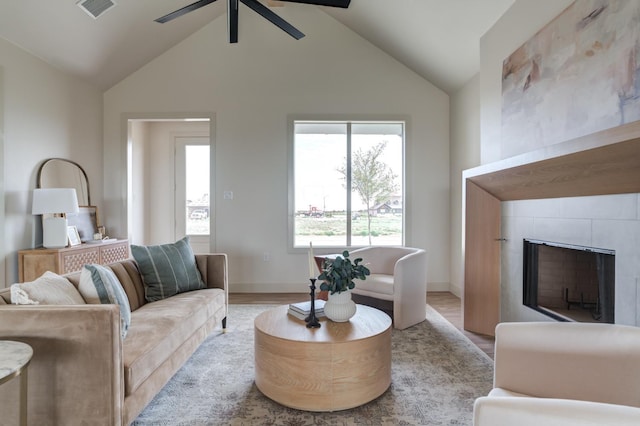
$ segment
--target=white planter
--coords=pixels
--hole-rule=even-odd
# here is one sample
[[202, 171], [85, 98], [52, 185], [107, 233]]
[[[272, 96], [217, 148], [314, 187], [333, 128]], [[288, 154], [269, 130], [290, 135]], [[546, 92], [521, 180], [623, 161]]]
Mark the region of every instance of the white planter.
[[328, 299], [324, 306], [324, 312], [327, 318], [335, 322], [347, 322], [356, 312], [356, 304], [352, 300], [350, 291], [346, 291], [339, 293], [329, 294]]

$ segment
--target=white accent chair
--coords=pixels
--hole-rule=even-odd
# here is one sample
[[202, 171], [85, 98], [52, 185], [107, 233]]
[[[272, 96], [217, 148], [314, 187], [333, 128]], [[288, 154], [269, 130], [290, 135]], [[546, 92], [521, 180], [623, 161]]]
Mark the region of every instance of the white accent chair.
[[394, 329], [404, 329], [426, 320], [427, 264], [427, 252], [422, 249], [406, 247], [386, 247], [372, 246], [351, 251], [349, 257], [353, 260], [361, 257], [365, 266], [370, 269], [371, 275], [365, 280], [356, 280], [356, 286], [352, 291], [352, 299], [358, 303], [373, 306], [392, 314]]
[[539, 322], [535, 323], [501, 323], [496, 328], [495, 351], [494, 387], [487, 397], [478, 398], [474, 405], [474, 426], [526, 425], [640, 425], [640, 328], [613, 324]]
[[636, 426], [640, 424], [640, 408], [611, 404], [573, 400], [549, 398], [515, 397], [482, 397], [477, 399], [474, 408], [474, 426], [481, 426], [584, 426], [602, 426], [606, 425], [627, 426]]

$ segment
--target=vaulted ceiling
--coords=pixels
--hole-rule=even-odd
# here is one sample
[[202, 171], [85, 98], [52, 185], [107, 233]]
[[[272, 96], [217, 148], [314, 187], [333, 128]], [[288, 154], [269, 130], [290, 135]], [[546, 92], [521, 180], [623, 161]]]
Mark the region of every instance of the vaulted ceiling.
[[[0, 5], [0, 36], [56, 67], [83, 78], [101, 89], [106, 90], [154, 58], [226, 12], [227, 1], [220, 0], [166, 24], [158, 24], [153, 20], [196, 0], [114, 0], [118, 4], [95, 20], [76, 6], [77, 0], [1, 0]], [[479, 71], [479, 39], [516, 0], [352, 0], [348, 9], [287, 3], [279, 7], [319, 7], [353, 31], [444, 91], [452, 94]], [[241, 4], [238, 14], [254, 13]], [[241, 38], [239, 43], [250, 43], [251, 40]], [[272, 7], [276, 13], [283, 9]], [[281, 31], [274, 26], [268, 30]], [[260, 0], [266, 4], [271, 0]]]

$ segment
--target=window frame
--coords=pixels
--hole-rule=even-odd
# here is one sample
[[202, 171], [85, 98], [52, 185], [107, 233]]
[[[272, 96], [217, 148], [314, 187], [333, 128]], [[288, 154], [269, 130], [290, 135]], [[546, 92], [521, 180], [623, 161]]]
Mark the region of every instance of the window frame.
[[[410, 182], [406, 177], [411, 175], [410, 164], [405, 160], [409, 158], [410, 148], [409, 136], [410, 124], [409, 117], [402, 115], [332, 115], [328, 116], [297, 114], [287, 116], [287, 151], [288, 159], [287, 163], [288, 173], [287, 179], [288, 191], [287, 221], [288, 231], [288, 253], [295, 253], [308, 252], [309, 246], [295, 246], [295, 218], [296, 214], [295, 203], [295, 125], [297, 122], [346, 123], [350, 129], [352, 123], [398, 123], [403, 125], [402, 150], [402, 166], [403, 172], [400, 178], [402, 182], [402, 205], [403, 209], [402, 224], [402, 243], [396, 246], [404, 246], [410, 243], [411, 237], [410, 220], [411, 214], [409, 210], [408, 195], [411, 189]], [[323, 246], [317, 247], [319, 253], [328, 253], [341, 251], [346, 249], [351, 250], [366, 247], [362, 245], [351, 245]], [[350, 233], [351, 221], [348, 220], [346, 233]], [[350, 152], [348, 167], [351, 167]], [[351, 209], [350, 201], [346, 208]], [[347, 138], [352, 137], [348, 131]]]

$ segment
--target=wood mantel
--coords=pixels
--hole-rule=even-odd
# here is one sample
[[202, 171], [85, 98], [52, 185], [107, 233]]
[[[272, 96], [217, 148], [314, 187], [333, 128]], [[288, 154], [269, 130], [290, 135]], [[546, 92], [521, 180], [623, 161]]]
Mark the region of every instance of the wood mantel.
[[464, 171], [463, 177], [470, 180], [502, 201], [630, 193], [640, 192], [640, 120], [632, 123], [603, 131], [514, 157]]
[[[465, 263], [464, 328], [471, 331], [492, 335], [500, 317], [499, 307], [500, 287], [499, 261], [495, 262], [495, 251], [499, 249], [501, 235], [490, 235], [475, 228], [489, 222], [477, 221], [477, 216], [486, 217], [488, 210], [500, 212], [499, 205], [502, 201], [619, 194], [628, 193], [640, 193], [640, 120], [628, 124], [571, 140], [518, 156], [463, 171], [465, 214]], [[499, 224], [499, 217], [491, 219], [491, 225], [495, 230], [495, 220]], [[467, 194], [472, 183], [473, 195]], [[489, 197], [483, 197], [477, 192], [485, 192]], [[484, 279], [477, 277], [498, 277]], [[479, 318], [477, 312], [483, 312]], [[493, 203], [486, 201], [493, 199]]]

